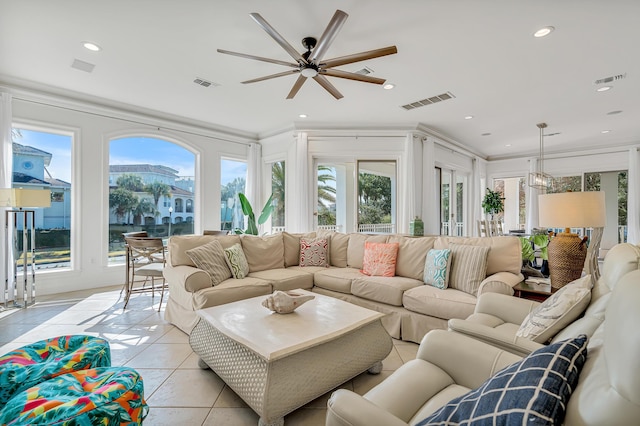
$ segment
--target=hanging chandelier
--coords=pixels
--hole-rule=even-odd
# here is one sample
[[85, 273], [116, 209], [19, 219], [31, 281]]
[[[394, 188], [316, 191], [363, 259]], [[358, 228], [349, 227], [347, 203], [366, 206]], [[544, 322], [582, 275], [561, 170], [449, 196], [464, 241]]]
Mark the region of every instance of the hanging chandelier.
[[538, 126], [540, 133], [540, 154], [538, 162], [536, 169], [536, 172], [529, 173], [528, 186], [541, 190], [545, 190], [551, 187], [553, 178], [552, 176], [544, 172], [544, 139], [543, 132], [547, 125], [546, 123], [540, 123], [536, 125]]

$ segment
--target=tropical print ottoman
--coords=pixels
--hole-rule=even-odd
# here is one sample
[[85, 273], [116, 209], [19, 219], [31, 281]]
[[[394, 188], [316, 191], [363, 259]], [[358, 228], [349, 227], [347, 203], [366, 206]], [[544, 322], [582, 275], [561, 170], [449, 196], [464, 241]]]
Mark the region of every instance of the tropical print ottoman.
[[22, 425], [55, 425], [76, 426], [103, 425], [107, 426], [122, 425], [140, 425], [148, 412], [148, 407], [144, 399], [143, 379], [135, 370], [124, 367], [110, 367], [85, 370], [61, 375], [18, 393], [0, 411], [0, 424], [13, 426]]
[[83, 335], [75, 335], [71, 336], [62, 336], [40, 341], [17, 349], [0, 357], [0, 406], [6, 403], [12, 396], [21, 391], [44, 381], [65, 373], [99, 367], [107, 367], [111, 366], [110, 350], [108, 342], [100, 338]]

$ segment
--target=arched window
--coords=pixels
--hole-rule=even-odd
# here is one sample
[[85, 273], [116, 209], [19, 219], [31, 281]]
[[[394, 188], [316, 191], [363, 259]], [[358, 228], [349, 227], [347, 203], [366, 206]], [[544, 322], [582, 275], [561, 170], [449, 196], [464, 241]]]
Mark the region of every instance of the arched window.
[[174, 208], [174, 212], [178, 213], [182, 213], [183, 211], [183, 200], [180, 198], [176, 198], [174, 202], [175, 206]]
[[186, 213], [193, 213], [193, 200], [191, 199], [187, 199], [186, 202]]

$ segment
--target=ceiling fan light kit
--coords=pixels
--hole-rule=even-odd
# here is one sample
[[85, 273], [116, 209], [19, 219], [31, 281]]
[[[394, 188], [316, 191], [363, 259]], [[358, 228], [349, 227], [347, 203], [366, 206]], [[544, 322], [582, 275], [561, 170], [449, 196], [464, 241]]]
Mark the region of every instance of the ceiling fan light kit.
[[398, 53], [396, 46], [391, 46], [331, 59], [322, 60], [349, 15], [343, 11], [337, 10], [319, 39], [312, 37], [306, 37], [302, 39], [302, 44], [307, 51], [302, 53], [297, 52], [259, 13], [251, 13], [250, 17], [290, 55], [296, 61], [295, 63], [220, 49], [216, 49], [220, 53], [256, 60], [294, 68], [290, 70], [241, 82], [244, 84], [248, 84], [298, 73], [299, 75], [286, 99], [293, 99], [306, 80], [310, 77], [337, 99], [344, 97], [325, 76], [335, 77], [381, 85], [385, 84], [385, 79], [378, 78], [340, 70], [333, 68], [339, 66]]

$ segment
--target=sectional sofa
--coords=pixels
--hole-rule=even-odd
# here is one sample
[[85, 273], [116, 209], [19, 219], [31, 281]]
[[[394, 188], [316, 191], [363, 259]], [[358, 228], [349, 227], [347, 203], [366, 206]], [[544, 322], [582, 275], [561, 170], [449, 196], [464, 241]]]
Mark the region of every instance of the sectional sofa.
[[[383, 324], [392, 337], [418, 343], [428, 331], [434, 329], [447, 329], [447, 320], [454, 318], [464, 319], [473, 313], [479, 295], [488, 292], [513, 295], [512, 287], [523, 279], [520, 270], [522, 265], [520, 242], [515, 236], [473, 238], [437, 236], [413, 237], [394, 234], [369, 235], [357, 233], [348, 234], [331, 232], [299, 234], [283, 233], [261, 237], [244, 235], [214, 236], [172, 236], [168, 244], [169, 251], [164, 275], [169, 285], [169, 296], [164, 317], [188, 334], [198, 321], [195, 310], [271, 293], [276, 290], [284, 291], [301, 288], [340, 299], [387, 314], [383, 319]], [[212, 275], [197, 267], [192, 259], [190, 250], [204, 246], [216, 239], [225, 250], [240, 244], [248, 265], [249, 274], [242, 279], [232, 278], [230, 270], [225, 271], [224, 264], [215, 267], [224, 274], [214, 286]], [[397, 247], [394, 276], [372, 276], [362, 273], [366, 243], [381, 243]], [[446, 272], [450, 281], [448, 288], [442, 289], [424, 283], [425, 264], [428, 252], [432, 250], [451, 249], [451, 260]], [[326, 242], [326, 266], [301, 266], [300, 239]], [[486, 263], [471, 266], [464, 264], [466, 253], [474, 253], [477, 259], [486, 259]], [[475, 271], [475, 276], [468, 276], [469, 271]]]

